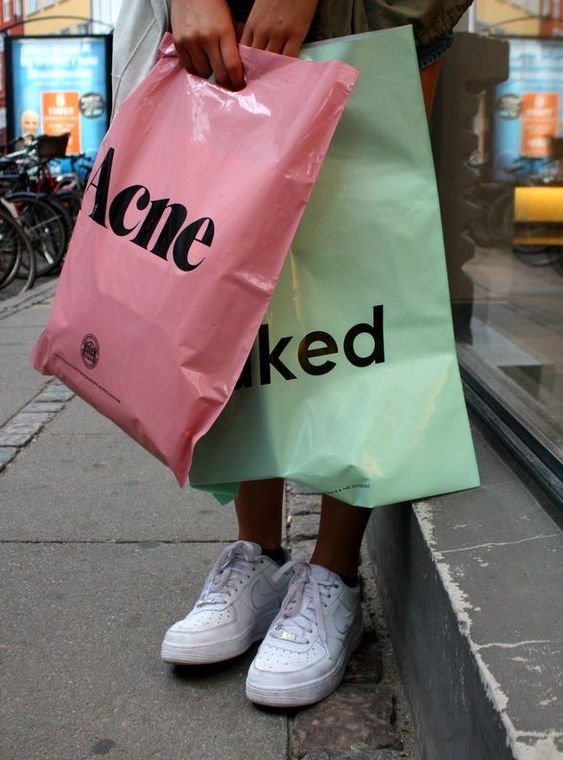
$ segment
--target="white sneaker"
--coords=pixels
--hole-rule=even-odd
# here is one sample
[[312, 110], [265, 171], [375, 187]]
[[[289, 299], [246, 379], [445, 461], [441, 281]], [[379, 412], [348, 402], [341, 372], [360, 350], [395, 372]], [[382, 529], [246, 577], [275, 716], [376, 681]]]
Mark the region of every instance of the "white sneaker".
[[361, 641], [363, 631], [359, 584], [354, 588], [348, 587], [337, 574], [319, 565], [298, 563], [288, 563], [278, 571], [277, 577], [294, 564], [294, 575], [278, 615], [274, 620], [249, 669], [246, 684], [246, 696], [253, 702], [264, 705], [290, 707], [305, 705], [319, 701], [335, 690], [343, 678], [349, 658]]
[[259, 545], [251, 542], [238, 541], [224, 549], [206, 579], [202, 593], [192, 610], [186, 617], [169, 628], [162, 643], [161, 658], [166, 662], [180, 664], [199, 664], [217, 662], [232, 658], [246, 651], [254, 642], [263, 638], [279, 609], [287, 590], [288, 579], [280, 576], [273, 580], [280, 566], [263, 554]]

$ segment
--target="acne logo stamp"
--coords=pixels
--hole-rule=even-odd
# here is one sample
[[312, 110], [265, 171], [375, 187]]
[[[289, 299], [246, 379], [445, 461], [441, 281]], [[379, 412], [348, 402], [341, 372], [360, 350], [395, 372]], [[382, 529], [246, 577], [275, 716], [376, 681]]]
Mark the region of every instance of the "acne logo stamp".
[[86, 334], [82, 340], [80, 352], [84, 365], [89, 369], [95, 369], [99, 359], [100, 349], [98, 340], [94, 334]]

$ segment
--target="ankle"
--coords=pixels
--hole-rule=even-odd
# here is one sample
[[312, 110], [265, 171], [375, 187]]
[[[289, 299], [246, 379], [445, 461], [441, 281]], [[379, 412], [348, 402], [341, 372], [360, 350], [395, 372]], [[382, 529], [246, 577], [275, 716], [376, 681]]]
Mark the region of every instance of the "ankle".
[[250, 542], [258, 544], [263, 550], [276, 551], [281, 548], [281, 538], [275, 538], [252, 535], [241, 532], [240, 531], [237, 540]]
[[314, 551], [310, 561], [313, 564], [319, 565], [335, 573], [343, 578], [350, 578], [354, 579], [358, 577], [358, 564], [357, 560], [353, 561], [345, 561], [340, 557], [330, 557]]
[[310, 562], [313, 564], [319, 565], [329, 570], [339, 576], [343, 583], [350, 588], [355, 588], [360, 582], [358, 570], [358, 566], [350, 566], [343, 570], [341, 564], [329, 563], [331, 562], [326, 563], [315, 558], [314, 554]]
[[279, 565], [283, 564], [286, 559], [286, 554], [283, 548], [270, 549], [262, 547], [262, 554], [267, 557], [271, 559]]
[[342, 581], [345, 585], [351, 588], [356, 588], [360, 581], [359, 576], [357, 573], [353, 575], [345, 575], [340, 573], [338, 574]]

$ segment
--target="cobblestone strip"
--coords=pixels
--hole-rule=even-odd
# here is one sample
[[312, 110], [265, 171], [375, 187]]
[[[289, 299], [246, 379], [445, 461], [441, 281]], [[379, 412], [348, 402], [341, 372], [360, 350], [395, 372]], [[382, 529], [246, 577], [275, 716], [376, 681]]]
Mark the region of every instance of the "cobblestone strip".
[[[365, 561], [360, 569], [363, 585], [363, 609], [365, 633], [363, 642], [350, 661], [343, 683], [334, 693], [320, 703], [296, 712], [290, 721], [290, 756], [293, 760], [415, 760], [418, 756], [412, 730], [402, 714], [397, 721], [397, 712], [407, 712], [395, 667], [388, 666], [392, 654], [385, 638], [380, 632], [383, 625], [375, 603], [376, 591], [371, 568]], [[317, 535], [320, 512], [320, 497], [295, 483], [288, 483], [286, 489], [286, 517], [287, 539], [294, 559], [309, 561]]]
[[7, 298], [3, 303], [0, 299], [0, 320], [7, 318], [25, 309], [43, 302], [51, 298], [54, 294], [56, 287], [57, 279], [43, 283], [22, 295]]
[[59, 412], [63, 409], [68, 401], [73, 398], [74, 393], [64, 386], [60, 381], [55, 379], [51, 381], [26, 405], [0, 428], [0, 473], [4, 470], [9, 463], [13, 461], [21, 449], [26, 446], [45, 426]]

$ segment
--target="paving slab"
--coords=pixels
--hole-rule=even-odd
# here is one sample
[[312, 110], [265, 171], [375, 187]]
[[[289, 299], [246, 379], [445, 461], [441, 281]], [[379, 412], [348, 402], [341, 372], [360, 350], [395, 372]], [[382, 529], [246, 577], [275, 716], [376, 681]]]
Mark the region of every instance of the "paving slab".
[[291, 547], [291, 558], [300, 562], [310, 562], [316, 543], [313, 539], [306, 541], [292, 542]]
[[316, 513], [320, 513], [321, 507], [321, 496], [309, 494], [297, 494], [290, 492], [291, 494], [291, 514], [296, 515]]
[[363, 744], [358, 744], [347, 750], [314, 750], [303, 756], [302, 760], [404, 760], [405, 754], [399, 751], [386, 749], [382, 749], [374, 750]]
[[48, 305], [38, 304], [16, 314], [0, 320], [0, 354], [2, 358], [0, 368], [0, 427], [48, 383], [50, 379], [38, 373], [30, 366], [29, 355], [46, 322], [49, 309]]
[[222, 760], [281, 760], [287, 756], [287, 728], [285, 714], [256, 709], [245, 699], [244, 682], [252, 652], [223, 666], [175, 669], [159, 661], [159, 646], [166, 627], [183, 615], [195, 600], [205, 576], [221, 547], [213, 544], [185, 546], [155, 545], [151, 548], [135, 545], [19, 545], [0, 545], [0, 574], [2, 578], [2, 614], [0, 618], [0, 702], [3, 711], [0, 732], [0, 757], [12, 760], [79, 760], [106, 754], [113, 760]]
[[5, 470], [0, 476], [0, 535], [3, 540], [66, 541], [145, 540], [192, 541], [229, 541], [236, 538], [236, 522], [232, 505], [220, 506], [211, 495], [187, 488], [182, 491], [168, 470], [118, 428], [79, 399], [75, 398]]
[[291, 539], [297, 542], [315, 539], [318, 533], [319, 521], [319, 513], [313, 513], [311, 514], [293, 515], [290, 524]]
[[392, 690], [387, 685], [371, 684], [370, 686], [344, 685], [321, 702], [296, 714], [294, 726], [294, 749], [299, 757], [311, 751], [327, 749], [334, 750], [346, 750], [356, 743], [372, 750], [382, 748], [401, 749], [402, 745], [397, 731], [394, 726], [394, 698]]
[[8, 295], [5, 289], [0, 292], [0, 321], [13, 314], [27, 309], [36, 304], [51, 301], [54, 295], [58, 281], [57, 277], [37, 278], [32, 289], [23, 293], [15, 295]]
[[17, 447], [13, 446], [8, 446], [0, 445], [0, 472], [14, 459], [18, 452]]

